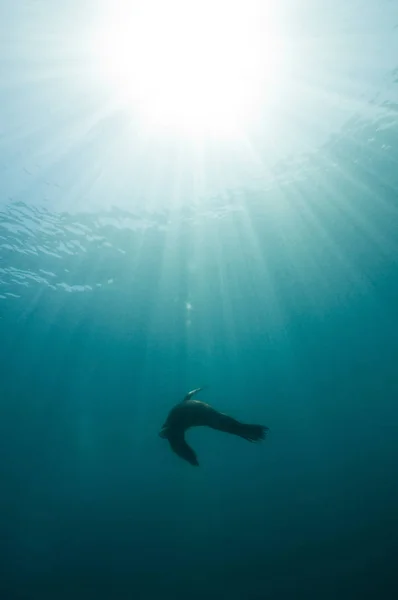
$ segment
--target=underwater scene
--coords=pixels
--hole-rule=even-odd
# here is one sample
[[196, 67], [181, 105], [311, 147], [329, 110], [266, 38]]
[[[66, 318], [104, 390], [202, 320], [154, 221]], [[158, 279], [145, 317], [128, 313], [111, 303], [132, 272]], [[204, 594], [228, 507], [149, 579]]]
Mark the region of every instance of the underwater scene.
[[0, 13], [0, 600], [354, 600], [398, 598], [398, 6], [396, 0], [280, 0], [112, 0], [1, 0]]

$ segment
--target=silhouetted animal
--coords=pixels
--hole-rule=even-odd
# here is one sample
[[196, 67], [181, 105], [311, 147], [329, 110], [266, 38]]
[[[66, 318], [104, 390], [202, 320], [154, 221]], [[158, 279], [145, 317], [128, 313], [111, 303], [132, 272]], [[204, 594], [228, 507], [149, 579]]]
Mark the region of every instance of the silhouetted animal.
[[229, 416], [219, 412], [206, 403], [191, 399], [193, 395], [202, 390], [204, 388], [198, 388], [189, 392], [182, 401], [171, 410], [159, 434], [163, 438], [169, 441], [171, 449], [179, 456], [194, 466], [199, 465], [195, 452], [187, 443], [184, 436], [186, 430], [192, 427], [205, 426], [228, 433], [239, 436], [251, 442], [257, 442], [264, 439], [269, 428], [262, 425], [248, 424], [244, 424]]

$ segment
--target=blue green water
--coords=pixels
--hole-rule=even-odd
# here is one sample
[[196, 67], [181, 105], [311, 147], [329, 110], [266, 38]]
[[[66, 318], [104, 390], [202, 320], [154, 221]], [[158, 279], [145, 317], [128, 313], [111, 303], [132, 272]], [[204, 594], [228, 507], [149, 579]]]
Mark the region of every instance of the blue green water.
[[[5, 600], [129, 598], [218, 599], [243, 600], [397, 598], [396, 558], [398, 551], [398, 439], [398, 169], [397, 14], [394, 2], [372, 3], [355, 19], [358, 2], [346, 2], [349, 12], [308, 19], [310, 2], [301, 2], [309, 40], [328, 51], [327, 71], [313, 96], [296, 99], [298, 108], [278, 117], [275, 140], [268, 139], [266, 127], [253, 135], [258, 162], [247, 166], [238, 149], [212, 145], [201, 165], [207, 184], [198, 183], [195, 152], [162, 139], [143, 142], [131, 134], [125, 110], [110, 111], [82, 74], [33, 43], [42, 37], [55, 47], [61, 30], [69, 36], [77, 13], [63, 9], [45, 38], [41, 9], [55, 10], [44, 2], [1, 7], [3, 29], [0, 100], [0, 529], [1, 598]], [[202, 399], [243, 421], [263, 423], [271, 428], [266, 442], [256, 445], [209, 430], [193, 430], [188, 435], [201, 463], [196, 470], [173, 454], [157, 434], [170, 408], [190, 389], [207, 384]], [[25, 34], [24, 45], [18, 46], [18, 32]]]

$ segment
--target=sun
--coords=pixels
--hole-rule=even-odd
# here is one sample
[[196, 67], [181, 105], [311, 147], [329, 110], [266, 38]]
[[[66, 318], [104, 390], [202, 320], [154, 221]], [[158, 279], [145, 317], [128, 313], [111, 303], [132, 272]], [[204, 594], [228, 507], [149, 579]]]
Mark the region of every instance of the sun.
[[91, 37], [92, 54], [98, 62], [102, 74], [120, 100], [127, 104], [146, 127], [192, 136], [229, 136], [244, 128], [271, 94], [277, 84], [284, 56], [283, 44], [280, 36], [276, 34], [274, 14], [268, 9], [272, 2], [203, 0], [199, 3], [188, 0], [148, 0], [141, 2], [119, 0], [108, 4]]

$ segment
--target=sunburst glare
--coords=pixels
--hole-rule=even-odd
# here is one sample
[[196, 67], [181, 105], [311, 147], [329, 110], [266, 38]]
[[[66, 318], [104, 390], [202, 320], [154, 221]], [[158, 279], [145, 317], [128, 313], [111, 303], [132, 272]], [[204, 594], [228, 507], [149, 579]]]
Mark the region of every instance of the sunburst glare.
[[245, 1], [205, 0], [200, 3], [175, 0], [166, 3], [152, 0], [143, 3], [120, 1], [115, 3], [106, 2], [106, 8], [98, 18], [89, 37], [90, 50], [105, 79], [121, 103], [128, 105], [143, 125], [156, 131], [165, 130], [174, 134], [205, 137], [228, 137], [240, 134], [275, 95], [285, 59], [286, 49], [283, 38], [277, 31], [277, 18], [270, 2]]

